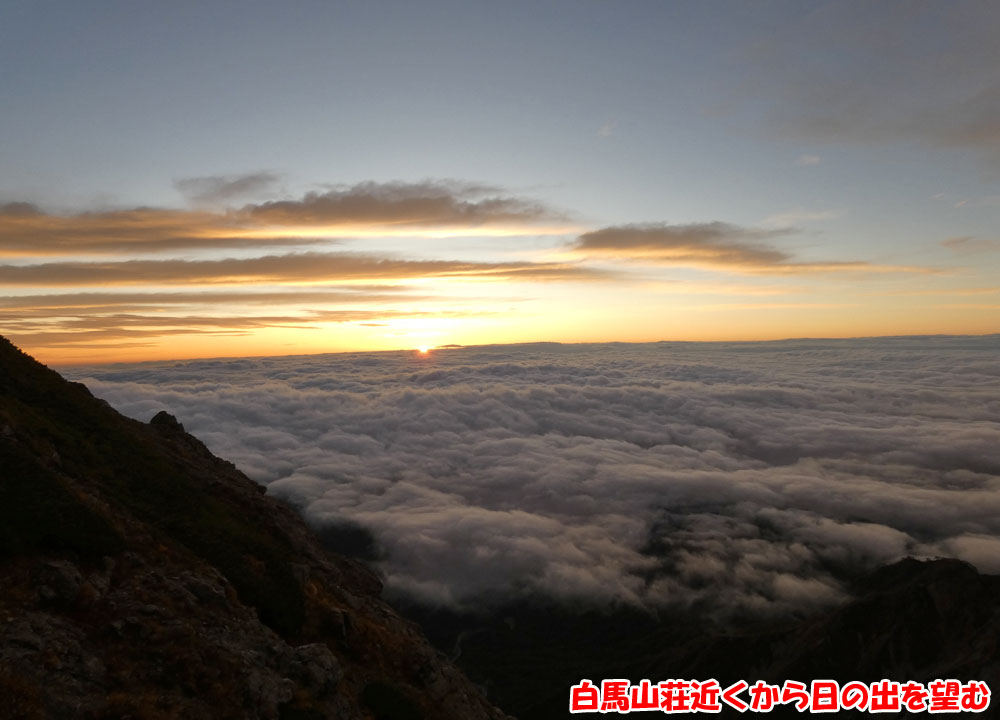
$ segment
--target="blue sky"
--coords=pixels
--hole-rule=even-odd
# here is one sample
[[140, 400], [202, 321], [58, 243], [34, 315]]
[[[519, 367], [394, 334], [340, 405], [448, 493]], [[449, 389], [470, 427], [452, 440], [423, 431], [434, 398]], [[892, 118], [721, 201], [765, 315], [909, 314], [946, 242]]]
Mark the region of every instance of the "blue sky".
[[[357, 185], [457, 181], [488, 186], [494, 194], [529, 199], [564, 219], [565, 233], [545, 232], [443, 241], [419, 236], [353, 243], [353, 252], [393, 252], [410, 258], [535, 261], [543, 250], [557, 252], [587, 230], [636, 224], [686, 226], [720, 222], [747, 229], [786, 231], [758, 239], [804, 262], [857, 262], [936, 271], [829, 284], [796, 303], [829, 304], [830, 297], [870, 290], [989, 289], [997, 285], [1000, 151], [999, 9], [980, 2], [509, 2], [78, 3], [41, 1], [0, 3], [0, 88], [5, 102], [0, 125], [0, 203], [27, 202], [56, 217], [147, 207], [185, 211], [197, 202], [177, 189], [193, 178], [235, 182], [250, 175], [267, 179], [214, 200], [215, 212]], [[898, 307], [876, 332], [984, 332], [997, 330], [996, 293], [982, 307], [936, 311], [926, 328], [892, 319], [918, 309]], [[619, 307], [649, 302], [635, 284], [603, 288]], [[691, 284], [691, 267], [664, 270], [662, 258], [642, 276]], [[799, 333], [802, 325], [774, 323], [761, 337]], [[815, 318], [831, 334], [850, 334], [846, 315], [835, 327]], [[32, 258], [20, 250], [16, 263], [41, 262], [50, 252]], [[535, 287], [518, 296], [535, 299], [552, 291]], [[357, 338], [343, 346], [387, 346]], [[683, 327], [665, 327], [663, 332], [691, 336]]]

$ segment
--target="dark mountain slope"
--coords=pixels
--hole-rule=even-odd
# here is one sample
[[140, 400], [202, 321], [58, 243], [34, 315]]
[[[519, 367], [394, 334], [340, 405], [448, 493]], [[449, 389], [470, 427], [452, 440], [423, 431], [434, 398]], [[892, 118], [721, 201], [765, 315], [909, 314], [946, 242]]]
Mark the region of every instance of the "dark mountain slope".
[[[856, 580], [852, 599], [844, 606], [800, 620], [777, 623], [752, 622], [724, 628], [707, 624], [703, 617], [646, 614], [630, 608], [582, 612], [559, 606], [525, 603], [498, 608], [488, 617], [472, 617], [419, 607], [402, 607], [403, 612], [419, 621], [434, 642], [446, 649], [471, 678], [487, 687], [497, 704], [524, 720], [544, 720], [567, 716], [568, 688], [582, 679], [628, 678], [632, 680], [717, 679], [726, 686], [742, 679], [752, 684], [758, 680], [780, 685], [786, 680], [834, 679], [840, 681], [914, 680], [926, 683], [936, 679], [983, 680], [993, 689], [1000, 687], [1000, 577], [980, 574], [969, 564], [949, 559], [925, 561], [905, 559]], [[772, 710], [772, 717], [802, 716], [792, 709]], [[722, 716], [738, 716], [735, 710], [724, 710]], [[997, 716], [994, 703], [986, 716]]]
[[0, 338], [0, 657], [0, 716], [23, 718], [442, 718], [502, 718], [474, 686], [427, 644], [419, 630], [379, 600], [380, 581], [360, 564], [325, 552], [294, 512], [270, 499], [231, 464], [217, 458], [164, 412], [147, 425], [122, 417], [79, 384], [69, 383]]

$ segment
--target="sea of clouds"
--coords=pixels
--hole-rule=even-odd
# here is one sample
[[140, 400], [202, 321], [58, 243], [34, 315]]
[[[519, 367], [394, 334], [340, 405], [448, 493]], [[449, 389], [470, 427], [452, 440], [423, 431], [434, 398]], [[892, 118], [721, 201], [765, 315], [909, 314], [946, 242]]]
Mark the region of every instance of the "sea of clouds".
[[632, 603], [648, 607], [691, 608], [719, 617], [804, 611], [841, 600], [849, 575], [908, 555], [961, 557], [987, 572], [1000, 572], [1000, 336], [743, 343], [543, 344], [438, 349], [425, 358], [409, 351], [85, 367], [64, 371], [129, 416], [145, 421], [165, 408], [211, 448], [294, 506], [315, 526], [364, 527], [377, 541], [380, 569], [390, 593], [459, 609], [541, 597], [573, 603]]

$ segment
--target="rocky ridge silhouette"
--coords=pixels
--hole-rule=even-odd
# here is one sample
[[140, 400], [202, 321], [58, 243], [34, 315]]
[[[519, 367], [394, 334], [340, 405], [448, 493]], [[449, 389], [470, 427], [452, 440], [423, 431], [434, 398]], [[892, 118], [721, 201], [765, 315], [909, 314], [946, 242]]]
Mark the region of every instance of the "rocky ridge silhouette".
[[379, 599], [381, 584], [374, 573], [361, 564], [325, 551], [295, 512], [272, 499], [231, 464], [214, 456], [165, 411], [146, 424], [125, 418], [78, 383], [69, 383], [0, 337], [0, 647], [0, 718], [146, 718], [309, 720], [321, 718], [499, 720], [506, 717], [409, 622]]

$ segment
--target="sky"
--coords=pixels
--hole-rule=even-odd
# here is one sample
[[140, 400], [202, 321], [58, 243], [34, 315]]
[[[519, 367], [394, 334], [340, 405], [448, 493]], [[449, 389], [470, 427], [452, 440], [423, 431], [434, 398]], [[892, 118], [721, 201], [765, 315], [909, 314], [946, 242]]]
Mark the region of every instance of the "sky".
[[76, 2], [0, 0], [0, 332], [46, 363], [73, 363], [309, 353], [538, 341], [750, 340], [919, 334], [984, 334], [1000, 332], [1000, 45], [1000, 5], [969, 0], [950, 2], [658, 2], [594, 0], [538, 2]]
[[442, 349], [426, 355], [403, 351], [75, 366], [65, 371], [121, 412], [145, 422], [164, 408], [205, 444], [300, 511], [309, 524], [337, 540], [370, 532], [371, 546], [355, 543], [379, 569], [389, 594], [461, 610], [494, 608], [506, 602], [543, 599], [590, 607], [624, 603], [653, 610], [684, 608], [723, 622], [740, 615], [787, 616], [837, 604], [849, 595], [851, 577], [906, 556], [961, 558], [985, 573], [1000, 573], [1000, 335], [980, 337], [892, 338], [725, 343], [575, 344], [540, 343]]

